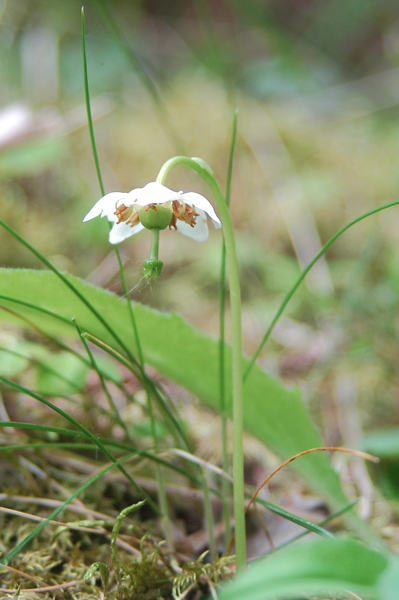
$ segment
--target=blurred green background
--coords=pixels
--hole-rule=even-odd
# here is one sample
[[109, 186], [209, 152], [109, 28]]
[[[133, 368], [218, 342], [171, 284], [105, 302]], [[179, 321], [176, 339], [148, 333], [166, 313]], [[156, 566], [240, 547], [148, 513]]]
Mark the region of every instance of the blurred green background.
[[[92, 0], [85, 4], [87, 58], [94, 124], [105, 191], [126, 191], [154, 180], [163, 162], [177, 154], [202, 157], [210, 164], [225, 187], [234, 109], [239, 109], [237, 143], [232, 183], [231, 210], [236, 231], [242, 279], [244, 346], [248, 354], [254, 351], [282, 298], [294, 282], [299, 270], [339, 228], [365, 211], [399, 198], [399, 4], [393, 0], [213, 0], [114, 1]], [[82, 224], [83, 217], [100, 195], [91, 149], [84, 100], [81, 39], [81, 3], [74, 0], [5, 0], [1, 3], [0, 162], [0, 215], [59, 268], [120, 293], [120, 282], [104, 219]], [[274, 374], [301, 385], [328, 443], [356, 444], [362, 430], [399, 422], [397, 364], [399, 266], [398, 243], [399, 209], [390, 209], [362, 222], [339, 239], [296, 294], [260, 360]], [[143, 232], [120, 246], [133, 299], [167, 310], [176, 310], [204, 331], [216, 336], [218, 331], [217, 297], [221, 234], [211, 228], [209, 241], [200, 245], [171, 231], [162, 232], [160, 258], [166, 263], [161, 280], [151, 284], [141, 279], [141, 264], [149, 251], [149, 236]], [[0, 232], [0, 263], [5, 266], [42, 268], [39, 262], [5, 232]], [[167, 181], [170, 188], [208, 192], [194, 175], [177, 168]]]

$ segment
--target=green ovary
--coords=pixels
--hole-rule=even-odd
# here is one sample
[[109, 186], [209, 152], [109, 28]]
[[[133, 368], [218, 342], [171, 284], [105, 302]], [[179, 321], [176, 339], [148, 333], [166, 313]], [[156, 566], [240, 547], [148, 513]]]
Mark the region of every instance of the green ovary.
[[167, 207], [161, 204], [151, 204], [141, 208], [139, 211], [139, 218], [141, 223], [145, 228], [150, 229], [156, 229], [161, 230], [165, 229], [170, 225], [173, 215], [172, 209]]

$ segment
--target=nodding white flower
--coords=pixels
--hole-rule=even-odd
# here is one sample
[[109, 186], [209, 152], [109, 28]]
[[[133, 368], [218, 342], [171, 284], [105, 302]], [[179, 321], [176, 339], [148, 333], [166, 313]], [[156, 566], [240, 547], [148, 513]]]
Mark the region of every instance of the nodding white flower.
[[197, 241], [204, 241], [208, 238], [207, 214], [216, 228], [221, 228], [221, 223], [209, 201], [200, 194], [193, 192], [176, 192], [157, 182], [150, 182], [142, 188], [134, 189], [127, 193], [113, 192], [106, 195], [97, 202], [85, 217], [84, 221], [90, 220], [98, 216], [105, 217], [114, 224], [109, 236], [109, 243], [116, 244], [145, 228], [152, 229], [173, 229]]

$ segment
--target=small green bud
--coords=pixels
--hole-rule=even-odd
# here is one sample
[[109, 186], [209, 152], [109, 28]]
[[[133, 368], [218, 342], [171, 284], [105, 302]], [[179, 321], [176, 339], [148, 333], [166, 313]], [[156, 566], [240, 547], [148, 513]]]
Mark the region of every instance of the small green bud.
[[143, 206], [139, 211], [139, 217], [140, 221], [145, 228], [150, 229], [155, 229], [162, 230], [167, 228], [171, 222], [173, 214], [172, 209], [168, 207], [161, 204], [149, 204], [151, 205]]
[[154, 278], [158, 278], [162, 272], [163, 262], [157, 259], [150, 259], [143, 262], [143, 273], [145, 278], [149, 279]]

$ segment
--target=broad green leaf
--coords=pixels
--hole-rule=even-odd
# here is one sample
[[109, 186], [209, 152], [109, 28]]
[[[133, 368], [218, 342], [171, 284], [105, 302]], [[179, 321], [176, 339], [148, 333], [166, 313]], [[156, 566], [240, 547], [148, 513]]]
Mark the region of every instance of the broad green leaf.
[[[218, 384], [218, 343], [191, 326], [175, 313], [165, 314], [139, 304], [134, 304], [134, 310], [144, 354], [145, 361], [163, 375], [185, 388], [215, 409], [219, 407]], [[46, 271], [0, 269], [0, 305], [8, 308], [26, 319], [20, 320], [7, 311], [0, 310], [0, 320], [16, 321], [23, 325], [30, 321], [52, 334], [64, 334], [76, 337], [76, 331], [70, 320], [75, 318], [80, 328], [99, 338], [116, 349], [121, 350], [114, 338], [89, 309], [54, 273]], [[246, 430], [258, 438], [283, 459], [309, 448], [323, 446], [322, 441], [308, 415], [298, 388], [287, 389], [256, 365], [245, 384], [245, 411], [244, 422]], [[135, 354], [136, 347], [126, 301], [111, 293], [68, 275], [68, 279], [103, 316], [125, 345]], [[293, 466], [308, 482], [335, 509], [347, 504], [337, 476], [324, 451], [296, 461]], [[231, 396], [231, 348], [226, 346], [226, 383], [227, 397]], [[352, 514], [353, 525], [367, 535], [367, 528]], [[26, 302], [41, 308], [44, 312], [22, 304]]]
[[[379, 579], [388, 565], [388, 557], [377, 552], [350, 538], [330, 540], [318, 538], [309, 542], [293, 545], [262, 560], [245, 570], [218, 595], [219, 600], [276, 600], [282, 598], [303, 597], [304, 594], [322, 594], [331, 597], [341, 593], [349, 596], [348, 592], [365, 595], [369, 598], [385, 600], [378, 592]], [[383, 582], [384, 586], [390, 585], [391, 581]]]

